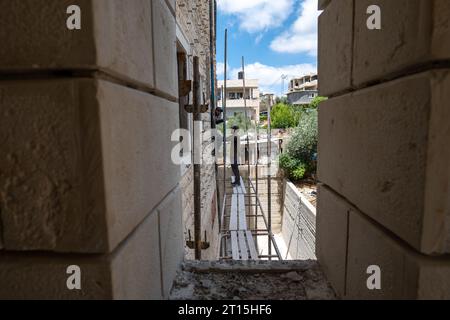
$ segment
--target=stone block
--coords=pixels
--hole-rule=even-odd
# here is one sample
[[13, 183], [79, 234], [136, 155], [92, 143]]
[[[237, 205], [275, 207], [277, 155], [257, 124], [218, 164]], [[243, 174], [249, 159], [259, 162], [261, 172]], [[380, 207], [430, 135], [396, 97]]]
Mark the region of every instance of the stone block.
[[450, 39], [450, 22], [448, 18], [450, 15], [450, 2], [446, 0], [434, 0], [433, 9], [433, 25], [432, 48], [432, 52], [436, 59], [443, 59], [448, 60], [450, 57], [450, 41], [447, 39]]
[[180, 169], [172, 162], [171, 155], [173, 145], [170, 140], [171, 135], [178, 127], [178, 105], [161, 98], [138, 91], [125, 88], [106, 82], [101, 82], [98, 91], [102, 139], [102, 149], [105, 180], [105, 194], [108, 216], [109, 244], [113, 249], [144, 217], [148, 215], [180, 181]]
[[[168, 266], [162, 261], [161, 242], [159, 228], [159, 223], [158, 211], [154, 210], [144, 221], [124, 242], [114, 254], [111, 260], [111, 265], [112, 291], [113, 299], [120, 300], [154, 300], [163, 299], [163, 275]], [[177, 269], [181, 263], [181, 259], [175, 254], [176, 250], [174, 250], [168, 254], [173, 256], [171, 269]], [[174, 221], [172, 227], [175, 229], [181, 228], [178, 221]], [[174, 275], [167, 275], [166, 281], [174, 281]]]
[[175, 19], [167, 6], [166, 2], [163, 0], [152, 0], [153, 14], [153, 31], [155, 71], [155, 77], [156, 89], [167, 95], [174, 97], [178, 97], [178, 91], [176, 49], [176, 24]]
[[450, 81], [447, 71], [435, 71], [421, 74], [387, 83], [321, 103], [319, 114], [319, 164], [318, 173], [320, 181], [327, 185], [357, 206], [362, 211], [380, 223], [420, 251], [427, 254], [440, 254], [449, 252], [449, 181], [449, 155], [444, 141], [448, 139], [449, 125], [449, 113], [446, 107], [449, 97], [446, 89]]
[[[96, 299], [100, 300], [121, 299], [162, 299], [161, 282], [161, 274], [159, 248], [158, 220], [156, 212], [146, 219], [114, 253], [102, 255], [72, 255], [45, 253], [13, 253], [4, 251], [0, 253], [0, 299], [55, 299], [74, 300], [81, 299], [85, 300]], [[67, 285], [68, 276], [67, 268], [73, 265], [80, 267], [81, 273], [81, 290], [68, 290]]]
[[325, 10], [326, 7], [330, 4], [331, 0], [319, 0], [318, 3], [318, 9], [321, 10]]
[[319, 16], [319, 40], [318, 44], [319, 48], [318, 70], [320, 87], [319, 88], [321, 96], [329, 96], [344, 90], [351, 88], [352, 58], [353, 7], [353, 0], [341, 0], [339, 1], [332, 1], [323, 13]]
[[[0, 86], [0, 135], [2, 139], [2, 152], [0, 156], [0, 209], [4, 248], [8, 250], [32, 250], [65, 252], [98, 253], [111, 252], [146, 217], [179, 181], [178, 171], [170, 158], [171, 150], [170, 137], [177, 124], [177, 105], [151, 95], [103, 81], [80, 79], [61, 79], [42, 81], [19, 81], [3, 82]], [[155, 144], [155, 140], [168, 142]]]
[[170, 193], [158, 208], [160, 229], [161, 261], [164, 267], [162, 271], [163, 291], [164, 298], [168, 298], [175, 276], [180, 264], [183, 259], [184, 253], [183, 249], [184, 245], [183, 227], [181, 201], [181, 190], [178, 188]]
[[342, 199], [325, 186], [320, 185], [319, 188], [317, 212], [316, 233], [316, 254], [319, 262], [323, 270], [338, 296], [342, 297], [345, 293], [346, 273], [347, 244], [348, 238], [348, 217], [350, 209], [349, 205]]
[[[397, 75], [433, 61], [450, 58], [450, 43], [449, 39], [450, 29], [448, 22], [448, 15], [450, 11], [449, 1], [407, 0], [392, 1], [388, 0], [362, 0], [355, 2], [355, 19], [353, 75], [354, 85], [359, 86], [370, 81], [381, 80]], [[381, 9], [382, 30], [368, 30], [366, 23], [369, 17], [366, 13], [367, 9], [371, 5], [378, 5]]]
[[[357, 211], [352, 211], [350, 218], [347, 277], [347, 292], [345, 299], [382, 299], [386, 300], [397, 299], [450, 299], [450, 259], [433, 259], [418, 254], [389, 235]], [[367, 268], [374, 265], [380, 267], [381, 273], [381, 290], [368, 290], [367, 280], [370, 276], [367, 272]]]
[[[0, 51], [0, 70], [7, 72], [53, 71], [74, 69], [93, 70], [100, 70], [128, 81], [154, 88], [152, 34], [152, 22], [151, 1], [145, 0], [131, 0], [127, 1], [117, 0], [47, 0], [44, 6], [41, 2], [33, 0], [11, 1], [0, 1], [0, 20], [2, 24], [0, 31], [0, 37], [3, 41]], [[81, 30], [69, 30], [65, 24], [69, 16], [66, 12], [69, 5], [78, 5], [81, 10]]]

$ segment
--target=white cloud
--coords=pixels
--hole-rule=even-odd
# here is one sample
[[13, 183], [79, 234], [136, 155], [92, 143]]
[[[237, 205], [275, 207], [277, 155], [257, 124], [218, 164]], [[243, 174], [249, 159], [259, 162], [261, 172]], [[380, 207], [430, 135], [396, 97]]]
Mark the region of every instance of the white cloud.
[[294, 0], [218, 0], [218, 6], [222, 13], [236, 16], [239, 22], [240, 28], [250, 33], [254, 33], [267, 30], [267, 29], [281, 26], [288, 17], [294, 4]]
[[[317, 67], [311, 64], [305, 64], [289, 65], [277, 67], [266, 65], [257, 62], [252, 64], [246, 65], [246, 77], [249, 79], [258, 79], [259, 81], [260, 91], [266, 93], [273, 93], [279, 95], [281, 91], [281, 87], [282, 81], [281, 76], [286, 74], [289, 78], [284, 81], [285, 88], [283, 89], [287, 90], [288, 81], [292, 78], [315, 72], [317, 71]], [[229, 79], [237, 79], [238, 73], [242, 68], [234, 68], [230, 70]]]
[[317, 10], [318, 6], [318, 0], [304, 0], [300, 7], [300, 14], [298, 18], [290, 28], [273, 40], [270, 46], [273, 51], [284, 53], [306, 53], [312, 56], [317, 56], [317, 31], [318, 17], [321, 12]]

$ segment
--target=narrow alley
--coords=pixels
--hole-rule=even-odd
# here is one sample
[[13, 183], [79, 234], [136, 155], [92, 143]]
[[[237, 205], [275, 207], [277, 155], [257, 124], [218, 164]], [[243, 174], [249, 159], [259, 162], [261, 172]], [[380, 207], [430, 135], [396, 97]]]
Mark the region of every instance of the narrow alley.
[[450, 1], [446, 0], [55, 0], [0, 0], [0, 296], [0, 300], [241, 300], [450, 300], [450, 147]]

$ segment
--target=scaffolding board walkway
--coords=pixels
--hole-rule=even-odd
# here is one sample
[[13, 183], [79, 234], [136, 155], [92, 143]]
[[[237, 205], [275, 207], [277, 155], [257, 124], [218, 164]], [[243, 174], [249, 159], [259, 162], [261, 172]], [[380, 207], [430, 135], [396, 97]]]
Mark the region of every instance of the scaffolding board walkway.
[[[259, 258], [256, 248], [255, 241], [251, 232], [248, 228], [246, 207], [245, 200], [245, 196], [246, 192], [243, 180], [240, 177], [240, 185], [233, 187], [233, 192], [231, 200], [229, 231], [230, 231], [232, 256], [233, 260], [258, 260]], [[232, 177], [232, 181], [235, 182], [235, 177]]]
[[[281, 256], [271, 233], [267, 230], [258, 230], [257, 225], [258, 217], [264, 221], [267, 227], [267, 222], [260, 202], [257, 196], [253, 185], [250, 180], [248, 184], [248, 190], [241, 176], [240, 185], [231, 187], [232, 193], [224, 196], [222, 215], [222, 238], [220, 255], [222, 259], [239, 260], [243, 261], [248, 260], [272, 259], [273, 258], [281, 260]], [[258, 236], [262, 236], [269, 237], [269, 243], [275, 247], [277, 254], [272, 256], [263, 256], [258, 253], [258, 247], [257, 240]], [[252, 212], [251, 208], [257, 207], [261, 210], [259, 215], [257, 208]], [[231, 177], [231, 182], [235, 183], [235, 177]]]

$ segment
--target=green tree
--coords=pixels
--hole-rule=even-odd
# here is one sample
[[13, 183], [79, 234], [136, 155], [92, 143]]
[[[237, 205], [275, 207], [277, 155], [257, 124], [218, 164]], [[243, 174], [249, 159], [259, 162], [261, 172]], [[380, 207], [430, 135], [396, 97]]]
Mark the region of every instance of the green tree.
[[327, 98], [319, 96], [315, 98], [314, 98], [312, 102], [310, 103], [309, 108], [316, 109], [317, 109], [320, 103], [327, 100]]
[[293, 127], [296, 125], [296, 118], [293, 110], [291, 106], [288, 105], [283, 103], [279, 103], [274, 106], [271, 111], [271, 124], [272, 128], [277, 129], [285, 129]]

